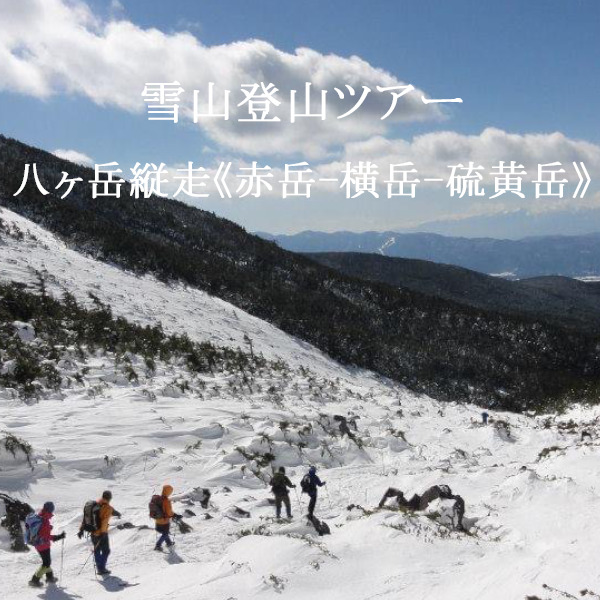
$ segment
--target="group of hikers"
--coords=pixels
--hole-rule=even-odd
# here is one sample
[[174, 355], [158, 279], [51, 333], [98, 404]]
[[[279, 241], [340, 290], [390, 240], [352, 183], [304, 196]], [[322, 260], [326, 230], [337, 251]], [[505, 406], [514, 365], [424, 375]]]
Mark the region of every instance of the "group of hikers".
[[[87, 532], [92, 542], [95, 565], [98, 574], [103, 575], [111, 574], [106, 565], [110, 553], [109, 534], [109, 524], [112, 516], [120, 517], [121, 513], [111, 505], [112, 493], [106, 490], [98, 501], [89, 501], [84, 508], [84, 516], [77, 535], [81, 540]], [[25, 519], [26, 530], [25, 541], [36, 549], [42, 560], [42, 565], [34, 574], [29, 582], [30, 587], [43, 587], [42, 580], [44, 574], [48, 583], [55, 583], [57, 579], [52, 568], [51, 549], [52, 543], [64, 540], [66, 536], [65, 530], [56, 536], [52, 534], [53, 527], [51, 523], [55, 510], [54, 502], [48, 501], [43, 506], [42, 510], [37, 514], [33, 513]]]
[[[106, 566], [110, 554], [109, 527], [112, 516], [121, 517], [121, 513], [112, 506], [112, 492], [106, 489], [98, 501], [89, 501], [84, 505], [82, 521], [77, 536], [81, 540], [87, 533], [91, 541], [96, 573], [103, 576], [112, 573]], [[51, 547], [52, 543], [64, 540], [67, 534], [63, 531], [57, 535], [52, 534], [53, 526], [51, 522], [55, 512], [55, 504], [50, 501], [44, 503], [40, 512], [30, 514], [25, 520], [25, 541], [36, 549], [43, 563], [28, 582], [31, 587], [43, 587], [42, 579], [45, 575], [47, 583], [56, 583], [57, 579], [52, 568]], [[171, 534], [171, 523], [181, 521], [182, 517], [173, 511], [171, 497], [174, 488], [170, 485], [165, 485], [160, 495], [153, 495], [149, 504], [149, 516], [155, 521], [155, 529], [158, 535], [154, 550], [158, 552], [163, 552], [163, 545], [169, 548], [174, 544]], [[275, 499], [277, 517], [280, 518], [282, 505], [285, 505], [288, 518], [292, 518], [291, 507], [288, 489], [296, 487], [285, 474], [285, 469], [281, 466], [270, 482]], [[301, 489], [309, 496], [308, 517], [313, 520], [317, 497], [317, 489], [326, 484], [317, 477], [316, 467], [311, 467], [301, 482]]]
[[[282, 505], [285, 505], [288, 520], [292, 518], [289, 489], [297, 488], [286, 475], [285, 468], [281, 466], [271, 479], [270, 485], [275, 499], [276, 515], [277, 519], [281, 519], [281, 513]], [[307, 516], [311, 521], [314, 517], [314, 512], [316, 505], [318, 492], [318, 488], [323, 486], [326, 482], [320, 480], [315, 466], [311, 466], [308, 472], [303, 478], [300, 483], [302, 491], [309, 496], [308, 512]]]
[[[81, 540], [87, 533], [91, 541], [96, 573], [103, 576], [111, 574], [106, 565], [110, 554], [109, 531], [110, 522], [113, 516], [121, 517], [121, 513], [112, 506], [112, 493], [107, 489], [98, 501], [88, 501], [84, 506], [81, 524], [77, 535]], [[36, 549], [43, 563], [29, 581], [29, 585], [36, 587], [43, 587], [42, 579], [45, 575], [47, 583], [55, 583], [57, 579], [52, 568], [51, 549], [52, 543], [65, 540], [66, 534], [63, 530], [58, 536], [52, 533], [53, 527], [51, 523], [55, 510], [54, 502], [47, 501], [39, 513], [32, 513], [25, 518], [25, 541]], [[161, 494], [153, 495], [149, 504], [149, 517], [154, 520], [157, 536], [154, 551], [163, 552], [163, 545], [169, 548], [175, 544], [171, 536], [171, 522], [182, 524], [182, 517], [173, 511], [171, 497], [173, 490], [172, 485], [164, 485]], [[461, 497], [453, 494], [448, 486], [434, 486], [420, 496], [416, 494], [408, 501], [400, 490], [389, 488], [379, 503], [381, 509], [389, 498], [394, 498], [399, 507], [415, 510], [423, 510], [435, 499], [453, 499], [455, 503], [455, 513], [458, 519], [457, 529], [462, 529], [462, 519], [464, 515], [464, 502]], [[301, 491], [309, 496], [307, 517], [319, 534], [329, 533], [328, 525], [314, 517], [318, 494], [318, 489], [327, 483], [318, 477], [316, 467], [311, 466], [300, 482]], [[285, 507], [287, 518], [292, 519], [292, 514], [289, 490], [298, 487], [288, 478], [284, 467], [280, 467], [271, 479], [270, 484], [274, 499], [276, 518], [280, 520], [282, 507]]]
[[[77, 536], [81, 540], [87, 532], [91, 541], [96, 571], [98, 575], [108, 575], [112, 572], [106, 566], [110, 554], [109, 527], [112, 516], [121, 517], [121, 513], [112, 506], [112, 492], [108, 490], [103, 492], [99, 501], [88, 501], [84, 507], [83, 518]], [[57, 579], [52, 569], [51, 544], [65, 539], [66, 535], [64, 531], [57, 535], [52, 534], [53, 527], [51, 523], [55, 509], [54, 503], [49, 501], [44, 504], [41, 512], [26, 517], [26, 541], [36, 549], [42, 560], [42, 565], [34, 574], [29, 582], [32, 587], [42, 587], [42, 579], [45, 574], [47, 583], [55, 583]], [[154, 519], [158, 536], [154, 549], [161, 552], [164, 544], [168, 547], [174, 546], [170, 531], [171, 521], [181, 519], [180, 515], [174, 513], [170, 497], [173, 491], [173, 486], [165, 485], [162, 490], [162, 494], [153, 496], [150, 502], [150, 517]]]

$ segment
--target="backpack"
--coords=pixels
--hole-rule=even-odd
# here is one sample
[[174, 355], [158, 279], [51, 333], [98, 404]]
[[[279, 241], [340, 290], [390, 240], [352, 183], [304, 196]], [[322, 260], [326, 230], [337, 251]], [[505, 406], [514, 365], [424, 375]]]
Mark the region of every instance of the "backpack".
[[310, 494], [312, 490], [313, 486], [312, 487], [311, 479], [309, 474], [306, 474], [302, 479], [300, 483], [300, 488], [301, 486], [302, 493]]
[[29, 545], [36, 546], [41, 543], [40, 533], [43, 522], [42, 517], [34, 512], [33, 512], [27, 516], [25, 520], [25, 543]]
[[287, 487], [285, 478], [286, 476], [281, 473], [276, 473], [272, 478], [271, 482], [271, 486], [273, 493], [278, 494], [287, 494]]
[[161, 519], [165, 517], [163, 506], [163, 499], [161, 495], [153, 495], [149, 504], [149, 515], [152, 520]]
[[92, 533], [100, 529], [100, 511], [101, 505], [97, 501], [91, 500], [84, 505], [83, 514], [82, 529], [88, 533]]

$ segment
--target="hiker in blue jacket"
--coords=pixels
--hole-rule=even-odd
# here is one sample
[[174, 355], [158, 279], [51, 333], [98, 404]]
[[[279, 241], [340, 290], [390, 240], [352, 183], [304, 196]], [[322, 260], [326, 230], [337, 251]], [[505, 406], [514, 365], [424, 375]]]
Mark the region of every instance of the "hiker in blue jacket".
[[301, 483], [301, 486], [303, 493], [307, 493], [310, 499], [308, 507], [308, 513], [309, 519], [313, 517], [317, 499], [318, 491], [317, 493], [318, 487], [322, 487], [326, 482], [320, 480], [316, 473], [316, 466], [311, 466], [308, 472], [304, 477]]

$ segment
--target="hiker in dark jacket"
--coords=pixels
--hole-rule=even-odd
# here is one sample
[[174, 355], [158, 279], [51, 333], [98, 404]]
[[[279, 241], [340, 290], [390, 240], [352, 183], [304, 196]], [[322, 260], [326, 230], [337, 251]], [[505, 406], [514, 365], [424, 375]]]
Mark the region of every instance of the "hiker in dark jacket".
[[311, 519], [313, 517], [317, 499], [318, 491], [317, 493], [318, 487], [322, 487], [326, 482], [320, 480], [316, 473], [317, 470], [315, 466], [311, 466], [304, 480], [307, 481], [307, 485], [303, 486], [303, 492], [307, 493], [310, 499], [308, 507], [308, 515]]
[[270, 483], [272, 491], [275, 497], [276, 515], [277, 519], [280, 519], [282, 504], [285, 504], [288, 519], [292, 519], [291, 506], [288, 488], [294, 488], [296, 487], [285, 474], [285, 467], [280, 467], [277, 473], [272, 478]]
[[45, 574], [47, 583], [55, 583], [57, 580], [53, 573], [51, 562], [51, 546], [52, 542], [63, 540], [66, 535], [64, 531], [58, 535], [52, 535], [53, 526], [50, 522], [54, 515], [55, 505], [51, 502], [46, 502], [38, 516], [40, 517], [41, 523], [34, 541], [34, 546], [42, 560], [42, 566], [38, 569], [29, 582], [29, 585], [35, 587], [43, 587], [41, 579]]

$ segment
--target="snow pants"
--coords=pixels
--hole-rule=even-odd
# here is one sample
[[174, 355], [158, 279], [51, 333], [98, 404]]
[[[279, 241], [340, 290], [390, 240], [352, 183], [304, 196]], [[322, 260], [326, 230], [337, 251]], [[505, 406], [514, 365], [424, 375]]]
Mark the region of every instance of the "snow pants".
[[42, 550], [37, 550], [42, 560], [42, 566], [36, 571], [35, 576], [37, 579], [41, 579], [45, 574], [52, 574], [51, 559], [51, 551], [49, 548]]
[[287, 517], [291, 519], [291, 505], [290, 501], [289, 494], [279, 494], [275, 495], [276, 515], [280, 519], [281, 513], [282, 504], [284, 504], [286, 509]]
[[104, 533], [97, 536], [92, 535], [91, 538], [94, 548], [94, 557], [98, 571], [105, 571], [107, 562], [110, 552], [110, 546], [108, 533]]

